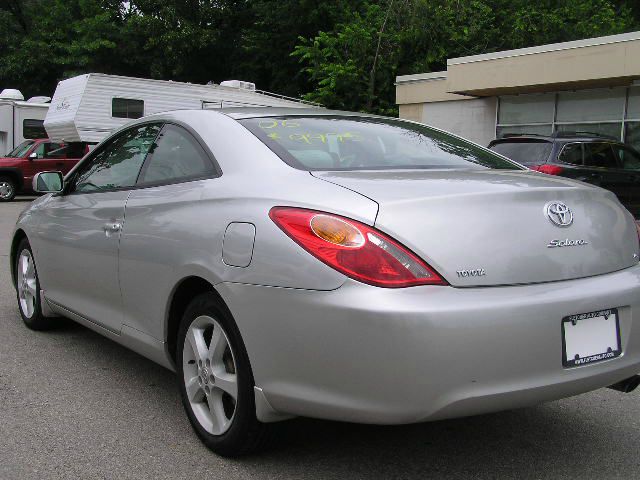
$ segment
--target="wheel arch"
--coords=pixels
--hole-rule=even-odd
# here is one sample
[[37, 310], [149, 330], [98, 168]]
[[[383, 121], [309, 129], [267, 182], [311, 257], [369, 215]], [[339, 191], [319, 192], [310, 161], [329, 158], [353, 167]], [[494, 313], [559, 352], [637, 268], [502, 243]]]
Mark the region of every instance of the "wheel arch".
[[0, 168], [0, 177], [8, 177], [15, 181], [16, 185], [16, 188], [18, 192], [24, 189], [24, 179], [20, 170], [16, 168], [10, 168], [4, 167], [6, 168]]
[[226, 304], [212, 283], [202, 277], [195, 275], [183, 278], [177, 282], [170, 295], [167, 310], [165, 329], [165, 338], [167, 354], [171, 361], [175, 364], [177, 349], [177, 338], [179, 326], [184, 312], [186, 308], [193, 299], [200, 294], [210, 292], [216, 296], [221, 307], [230, 312]]

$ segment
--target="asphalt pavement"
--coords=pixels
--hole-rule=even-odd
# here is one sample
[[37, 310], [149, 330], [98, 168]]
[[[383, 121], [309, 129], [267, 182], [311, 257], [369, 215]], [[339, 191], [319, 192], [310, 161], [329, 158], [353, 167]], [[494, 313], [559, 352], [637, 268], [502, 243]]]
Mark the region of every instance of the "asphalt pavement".
[[298, 419], [279, 424], [276, 443], [265, 453], [237, 460], [220, 458], [202, 446], [189, 425], [178, 396], [173, 373], [71, 321], [64, 321], [51, 332], [31, 332], [22, 325], [10, 279], [8, 260], [11, 232], [19, 212], [29, 204], [23, 200], [0, 204], [0, 480], [27, 479], [226, 479], [346, 479], [471, 478], [566, 479], [640, 478], [640, 393], [623, 394], [607, 389], [535, 407], [483, 416], [400, 427], [377, 427], [304, 419]]

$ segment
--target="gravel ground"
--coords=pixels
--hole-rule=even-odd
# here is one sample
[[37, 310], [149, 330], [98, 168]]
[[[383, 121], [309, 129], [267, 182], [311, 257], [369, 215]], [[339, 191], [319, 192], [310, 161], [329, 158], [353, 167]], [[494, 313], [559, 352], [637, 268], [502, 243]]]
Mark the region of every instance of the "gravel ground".
[[172, 373], [77, 324], [65, 321], [51, 333], [30, 332], [22, 325], [10, 280], [8, 257], [11, 232], [16, 216], [29, 204], [25, 200], [0, 205], [0, 445], [0, 479], [38, 479], [219, 478], [224, 480], [255, 478], [335, 479], [476, 478], [549, 478], [588, 479], [640, 477], [640, 394], [625, 395], [607, 389], [531, 408], [471, 418], [400, 427], [375, 427], [302, 419], [279, 424], [277, 440], [271, 449], [257, 456], [232, 461], [215, 456], [200, 444], [183, 413]]

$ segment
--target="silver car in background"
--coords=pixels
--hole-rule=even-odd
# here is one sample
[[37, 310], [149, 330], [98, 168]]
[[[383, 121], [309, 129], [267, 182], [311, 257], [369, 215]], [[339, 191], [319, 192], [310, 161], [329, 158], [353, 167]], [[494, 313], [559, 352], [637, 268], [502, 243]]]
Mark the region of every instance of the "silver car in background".
[[575, 181], [532, 172], [477, 145], [417, 123], [353, 113], [318, 110], [261, 110], [179, 111], [143, 118], [119, 130], [99, 145], [63, 180], [58, 172], [41, 173], [33, 180], [36, 191], [51, 192], [35, 201], [18, 219], [11, 251], [12, 272], [22, 319], [32, 330], [53, 327], [56, 315], [71, 318], [176, 372], [186, 413], [202, 442], [223, 456], [252, 452], [266, 441], [272, 422], [298, 416], [378, 424], [402, 424], [485, 413], [535, 404], [609, 386], [628, 392], [637, 386], [640, 362], [640, 286], [639, 243], [635, 221], [610, 192]]

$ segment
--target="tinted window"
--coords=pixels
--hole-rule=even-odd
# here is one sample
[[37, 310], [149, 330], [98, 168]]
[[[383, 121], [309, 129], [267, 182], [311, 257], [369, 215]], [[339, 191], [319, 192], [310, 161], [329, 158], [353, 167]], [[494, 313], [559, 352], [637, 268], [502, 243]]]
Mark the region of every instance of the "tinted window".
[[64, 158], [63, 154], [61, 151], [65, 145], [58, 143], [51, 143], [47, 142], [39, 144], [37, 148], [31, 153], [36, 153], [38, 159], [49, 158]]
[[165, 125], [157, 139], [153, 150], [140, 175], [139, 184], [153, 184], [174, 182], [210, 176], [215, 173], [214, 166], [202, 148], [193, 137], [193, 136], [182, 128], [174, 125]]
[[112, 117], [121, 118], [137, 119], [144, 116], [144, 101], [134, 99], [112, 98]]
[[623, 169], [628, 170], [640, 170], [640, 154], [634, 150], [630, 148], [621, 146], [614, 146], [613, 148], [620, 160], [620, 163]]
[[255, 118], [239, 121], [245, 126], [287, 163], [293, 167], [305, 170], [348, 170], [391, 169], [486, 168], [519, 169], [522, 168], [474, 144], [422, 125], [390, 119], [340, 116], [293, 116], [289, 117]]
[[576, 165], [582, 165], [583, 161], [582, 144], [578, 143], [568, 143], [570, 144], [565, 144], [558, 158], [559, 161], [564, 163]]
[[44, 125], [44, 120], [26, 119], [23, 122], [23, 137], [30, 139], [47, 138], [47, 134]]
[[507, 141], [497, 143], [491, 146], [490, 149], [524, 165], [538, 164], [546, 162], [551, 152], [552, 144], [548, 142], [540, 141]]
[[75, 182], [75, 191], [86, 192], [134, 186], [141, 167], [147, 154], [160, 130], [161, 125], [153, 124], [134, 127], [124, 132], [101, 148], [97, 152], [78, 172]]
[[22, 157], [23, 157], [35, 142], [31, 141], [25, 141], [18, 146], [12, 151], [8, 154], [7, 153], [7, 157], [17, 158]]
[[65, 144], [51, 143], [45, 144], [45, 158], [62, 159], [81, 159], [88, 150], [86, 142], [74, 142]]
[[608, 168], [619, 168], [611, 144], [607, 143], [584, 143], [584, 162], [585, 166]]

